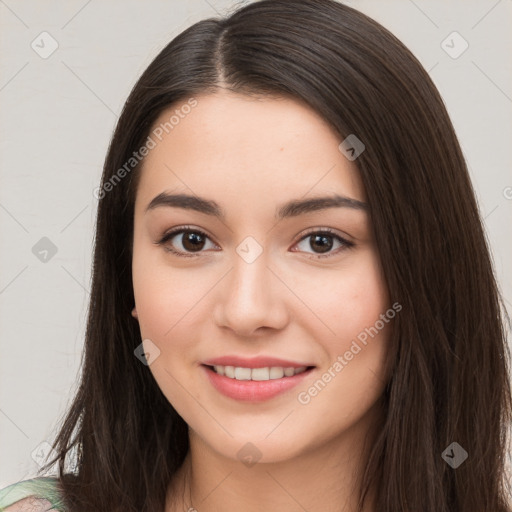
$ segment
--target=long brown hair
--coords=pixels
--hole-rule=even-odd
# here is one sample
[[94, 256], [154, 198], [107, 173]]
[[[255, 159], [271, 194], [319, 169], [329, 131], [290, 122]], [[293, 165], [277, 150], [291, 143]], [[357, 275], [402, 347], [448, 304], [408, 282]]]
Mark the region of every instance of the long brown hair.
[[[306, 103], [330, 124], [341, 140], [353, 133], [365, 144], [365, 151], [355, 160], [366, 192], [377, 246], [390, 296], [403, 306], [401, 314], [396, 317], [389, 352], [390, 377], [383, 398], [385, 416], [367, 458], [360, 493], [360, 511], [371, 488], [376, 488], [376, 509], [380, 512], [511, 512], [505, 472], [508, 435], [512, 417], [509, 350], [505, 330], [506, 315], [493, 272], [489, 250], [464, 158], [442, 99], [426, 71], [404, 45], [381, 25], [354, 9], [332, 0], [264, 0], [250, 4], [226, 18], [202, 20], [181, 33], [160, 52], [137, 82], [127, 100], [115, 130], [105, 161], [98, 206], [91, 293], [80, 386], [54, 443], [57, 456], [42, 471], [59, 460], [59, 477], [71, 511], [163, 512], [167, 488], [188, 452], [188, 428], [164, 396], [148, 369], [133, 354], [141, 342], [139, 325], [130, 313], [134, 303], [131, 268], [134, 202], [140, 165], [125, 167], [135, 151], [143, 146], [157, 117], [171, 105], [223, 87], [244, 94], [287, 96]], [[455, 469], [442, 456], [456, 441], [469, 457]], [[73, 457], [74, 475], [66, 469]]]

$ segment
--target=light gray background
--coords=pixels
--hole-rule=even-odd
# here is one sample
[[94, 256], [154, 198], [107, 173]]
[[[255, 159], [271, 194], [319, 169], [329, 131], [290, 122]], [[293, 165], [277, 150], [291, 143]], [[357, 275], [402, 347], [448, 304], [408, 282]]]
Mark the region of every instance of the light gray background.
[[[0, 488], [36, 474], [38, 453], [47, 452], [54, 430], [75, 392], [83, 343], [88, 300], [93, 232], [97, 201], [94, 197], [111, 134], [130, 88], [158, 52], [177, 34], [198, 20], [224, 12], [236, 4], [221, 0], [162, 1], [82, 0], [65, 1], [0, 0], [0, 166], [1, 172], [0, 213]], [[367, 14], [386, 26], [410, 48], [429, 72], [445, 100], [471, 170], [471, 174], [494, 255], [497, 275], [509, 306], [512, 295], [511, 237], [512, 197], [511, 152], [512, 89], [511, 84], [512, 0], [486, 1], [354, 0], [345, 2]], [[455, 30], [469, 43], [469, 48], [455, 60], [446, 53], [440, 44]], [[38, 259], [31, 249], [42, 237], [47, 237], [57, 246], [57, 253], [45, 263]], [[45, 30], [58, 42], [58, 49], [45, 60], [30, 47], [32, 42], [50, 48], [39, 36]], [[449, 38], [446, 44], [458, 49], [459, 42]]]

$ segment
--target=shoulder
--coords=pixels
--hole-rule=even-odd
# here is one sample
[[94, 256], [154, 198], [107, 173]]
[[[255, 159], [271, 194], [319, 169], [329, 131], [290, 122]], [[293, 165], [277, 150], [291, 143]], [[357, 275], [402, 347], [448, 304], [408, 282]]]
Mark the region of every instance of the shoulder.
[[49, 511], [54, 510], [52, 505], [47, 499], [29, 497], [17, 501], [13, 504], [5, 508], [0, 508], [1, 512], [45, 512]]
[[65, 512], [59, 480], [57, 477], [38, 477], [21, 481], [10, 485], [0, 490], [0, 512], [44, 512], [54, 510]]

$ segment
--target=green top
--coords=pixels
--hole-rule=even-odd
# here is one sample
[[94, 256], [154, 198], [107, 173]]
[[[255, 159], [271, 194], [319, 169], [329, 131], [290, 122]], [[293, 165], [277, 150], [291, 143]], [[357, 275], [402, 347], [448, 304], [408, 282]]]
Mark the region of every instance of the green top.
[[21, 481], [10, 485], [0, 490], [0, 512], [2, 512], [8, 507], [12, 505], [18, 501], [28, 497], [41, 498], [48, 500], [51, 504], [52, 508], [43, 508], [40, 510], [53, 510], [62, 512], [66, 512], [63, 499], [62, 491], [57, 477], [38, 477]]

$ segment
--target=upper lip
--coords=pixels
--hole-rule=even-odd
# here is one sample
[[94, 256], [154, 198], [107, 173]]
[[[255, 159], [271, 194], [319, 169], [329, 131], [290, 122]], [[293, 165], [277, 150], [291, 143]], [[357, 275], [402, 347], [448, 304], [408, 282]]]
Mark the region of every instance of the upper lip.
[[250, 358], [246, 358], [234, 355], [228, 355], [203, 361], [203, 364], [210, 366], [220, 365], [221, 366], [229, 366], [249, 368], [278, 367], [288, 368], [289, 367], [297, 368], [305, 366], [315, 366], [309, 363], [301, 363], [282, 359], [274, 357], [260, 356]]

